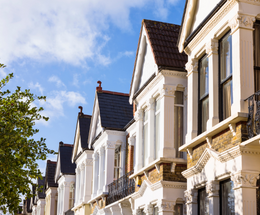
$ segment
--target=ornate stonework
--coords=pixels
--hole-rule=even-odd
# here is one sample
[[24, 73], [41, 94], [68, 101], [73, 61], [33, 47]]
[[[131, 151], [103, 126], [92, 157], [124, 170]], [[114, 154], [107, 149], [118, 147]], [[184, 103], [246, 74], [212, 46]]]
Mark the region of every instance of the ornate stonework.
[[184, 195], [186, 199], [186, 203], [189, 204], [193, 203], [197, 203], [197, 201], [198, 191], [193, 189], [189, 189], [191, 190], [186, 190], [184, 193]]
[[143, 120], [143, 111], [140, 109], [136, 111], [134, 117], [134, 118], [136, 122], [140, 120]]
[[219, 182], [217, 181], [211, 181], [207, 183], [206, 186], [206, 192], [208, 193], [208, 197], [219, 196]]
[[218, 40], [214, 39], [212, 39], [207, 43], [206, 48], [206, 52], [208, 55], [208, 57], [213, 54], [216, 54], [217, 56], [218, 52]]
[[241, 171], [231, 174], [231, 179], [234, 183], [234, 189], [236, 189], [244, 187], [252, 188], [256, 188], [256, 182], [258, 178], [259, 180], [259, 173], [251, 172], [244, 172]]
[[160, 213], [161, 212], [163, 211], [164, 212], [169, 211], [167, 212], [171, 211], [169, 212], [174, 212], [174, 210], [175, 202], [163, 200], [164, 199], [160, 199], [157, 203], [157, 205]]
[[186, 70], [188, 71], [188, 75], [187, 75], [188, 77], [191, 73], [195, 72], [196, 74], [198, 71], [198, 60], [196, 59], [191, 59], [191, 60], [187, 62], [185, 66], [186, 66]]
[[172, 85], [165, 85], [164, 83], [163, 88], [161, 92], [162, 95], [165, 96], [175, 96], [176, 86]]
[[149, 204], [147, 204], [144, 209], [145, 214], [148, 215], [153, 215], [153, 205]]
[[238, 14], [236, 15], [229, 21], [229, 25], [232, 31], [233, 34], [238, 28], [242, 28], [250, 30], [254, 30], [253, 27], [255, 20], [256, 20], [255, 17], [247, 15], [242, 14]]

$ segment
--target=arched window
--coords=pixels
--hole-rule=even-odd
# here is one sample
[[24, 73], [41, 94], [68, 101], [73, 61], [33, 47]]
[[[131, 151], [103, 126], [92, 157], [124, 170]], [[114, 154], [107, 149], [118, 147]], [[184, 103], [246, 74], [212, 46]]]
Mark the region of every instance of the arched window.
[[69, 208], [71, 209], [73, 206], [74, 205], [75, 193], [74, 182], [73, 185], [72, 183], [70, 187], [69, 200]]

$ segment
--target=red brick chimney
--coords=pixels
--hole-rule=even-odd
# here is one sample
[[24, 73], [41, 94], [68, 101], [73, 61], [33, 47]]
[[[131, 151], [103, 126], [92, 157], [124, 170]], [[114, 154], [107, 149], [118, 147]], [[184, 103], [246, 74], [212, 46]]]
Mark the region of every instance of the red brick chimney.
[[100, 86], [96, 87], [96, 91], [98, 92], [102, 92], [102, 87], [101, 86], [102, 82], [101, 81], [97, 81], [97, 82], [99, 85]]

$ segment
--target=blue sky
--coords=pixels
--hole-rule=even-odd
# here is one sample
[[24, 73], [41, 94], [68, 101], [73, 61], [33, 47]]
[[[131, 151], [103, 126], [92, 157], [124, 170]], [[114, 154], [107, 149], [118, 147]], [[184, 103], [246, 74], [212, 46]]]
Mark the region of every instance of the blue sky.
[[[47, 96], [47, 102], [35, 105], [44, 107], [43, 115], [51, 117], [47, 123], [40, 122], [35, 125], [41, 130], [34, 138], [44, 137], [49, 148], [57, 151], [59, 141], [72, 144], [74, 139], [79, 104], [83, 107], [83, 113], [92, 115], [93, 105], [97, 81], [101, 79], [103, 89], [118, 92], [129, 93], [131, 80], [142, 19], [148, 19], [181, 25], [182, 16], [185, 0], [72, 0], [22, 0], [1, 0], [0, 26], [2, 30], [0, 36], [0, 62], [8, 66], [0, 71], [0, 79], [9, 73], [14, 72], [14, 77], [8, 85], [8, 89], [15, 89], [16, 86], [20, 86], [24, 89], [30, 89], [34, 94]], [[39, 161], [40, 170], [45, 171], [46, 162]], [[57, 160], [54, 156], [50, 155], [48, 159]]]

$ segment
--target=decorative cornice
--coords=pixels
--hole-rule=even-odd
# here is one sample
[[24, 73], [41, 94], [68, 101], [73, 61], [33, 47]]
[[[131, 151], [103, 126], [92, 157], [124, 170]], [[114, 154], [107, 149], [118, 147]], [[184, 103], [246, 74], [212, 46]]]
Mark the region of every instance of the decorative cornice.
[[163, 70], [161, 71], [162, 75], [167, 76], [172, 76], [186, 78], [187, 74], [187, 72], [180, 72], [168, 70]]
[[163, 89], [161, 91], [161, 96], [175, 97], [173, 96], [175, 96], [175, 92], [177, 87], [176, 85], [168, 85], [164, 84], [163, 87]]
[[255, 21], [256, 20], [254, 16], [250, 15], [249, 15], [238, 13], [230, 20], [229, 21], [229, 25], [231, 29], [231, 34], [233, 34], [240, 28], [251, 30], [254, 30], [253, 26]]
[[231, 175], [231, 179], [234, 183], [234, 189], [245, 188], [257, 188], [256, 185], [257, 179], [259, 179], [259, 172], [247, 171], [239, 171], [235, 173], [232, 173]]
[[206, 148], [204, 152], [202, 154], [196, 165], [182, 172], [182, 174], [185, 178], [189, 178], [194, 175], [201, 172], [210, 158], [212, 157], [223, 163], [223, 162], [227, 162], [227, 161], [235, 158], [241, 155], [241, 148], [240, 146], [236, 146], [232, 148], [221, 153], [218, 152], [210, 148]]

